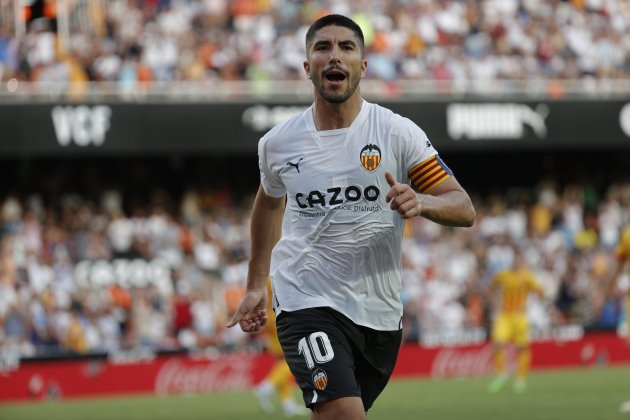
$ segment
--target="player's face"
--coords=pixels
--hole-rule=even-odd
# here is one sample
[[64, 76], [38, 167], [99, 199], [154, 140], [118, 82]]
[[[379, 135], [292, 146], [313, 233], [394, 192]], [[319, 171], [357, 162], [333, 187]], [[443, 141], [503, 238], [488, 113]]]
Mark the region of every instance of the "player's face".
[[308, 46], [307, 59], [304, 63], [304, 67], [308, 76], [312, 81], [317, 92], [326, 100], [333, 103], [340, 103], [344, 102], [353, 95], [360, 81], [365, 75], [367, 67], [367, 61], [363, 59], [359, 41], [351, 29], [339, 26], [328, 26], [317, 30], [312, 43]]
[[525, 268], [526, 266], [526, 261], [524, 255], [523, 255], [519, 252], [520, 253], [515, 254], [513, 264], [514, 268], [518, 269]]

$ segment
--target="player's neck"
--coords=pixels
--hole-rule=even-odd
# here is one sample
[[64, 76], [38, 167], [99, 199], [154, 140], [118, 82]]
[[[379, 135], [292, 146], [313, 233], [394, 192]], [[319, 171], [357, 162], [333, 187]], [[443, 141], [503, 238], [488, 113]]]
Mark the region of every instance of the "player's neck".
[[313, 108], [313, 118], [317, 131], [331, 130], [349, 127], [353, 122], [361, 110], [362, 102], [362, 98], [356, 91], [349, 99], [342, 103], [332, 103], [327, 101], [320, 96], [316, 96]]

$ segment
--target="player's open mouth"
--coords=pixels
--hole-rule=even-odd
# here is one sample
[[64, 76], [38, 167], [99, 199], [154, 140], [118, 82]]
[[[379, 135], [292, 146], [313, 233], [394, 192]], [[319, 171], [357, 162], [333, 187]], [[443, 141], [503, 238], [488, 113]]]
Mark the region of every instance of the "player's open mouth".
[[346, 75], [342, 72], [337, 70], [332, 70], [325, 74], [325, 77], [328, 81], [333, 82], [341, 82], [345, 80], [346, 79]]

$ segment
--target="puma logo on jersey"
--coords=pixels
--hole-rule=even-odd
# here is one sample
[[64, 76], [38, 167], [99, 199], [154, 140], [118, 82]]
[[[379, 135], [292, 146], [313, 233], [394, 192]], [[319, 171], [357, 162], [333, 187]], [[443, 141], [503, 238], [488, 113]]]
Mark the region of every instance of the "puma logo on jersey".
[[303, 159], [303, 157], [302, 157], [295, 163], [289, 161], [288, 163], [287, 161], [287, 165], [290, 166], [294, 167], [297, 171], [299, 174], [300, 172], [299, 168], [299, 164]]

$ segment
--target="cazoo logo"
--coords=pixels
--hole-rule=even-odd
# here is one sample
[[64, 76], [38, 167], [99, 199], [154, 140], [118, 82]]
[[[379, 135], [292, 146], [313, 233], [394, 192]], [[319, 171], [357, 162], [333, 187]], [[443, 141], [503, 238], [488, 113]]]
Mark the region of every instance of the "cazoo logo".
[[110, 107], [105, 105], [92, 106], [82, 105], [77, 106], [55, 106], [52, 110], [52, 116], [57, 142], [64, 147], [74, 144], [81, 147], [92, 146], [101, 146], [104, 142], [106, 138], [106, 134], [109, 129], [112, 115], [112, 111]]
[[339, 205], [350, 202], [359, 202], [363, 197], [368, 201], [372, 202], [377, 200], [380, 194], [380, 190], [373, 184], [362, 189], [358, 186], [349, 186], [344, 189], [337, 187], [329, 188], [325, 192], [314, 190], [306, 194], [302, 193], [296, 193], [295, 198], [297, 204], [301, 209], [312, 208], [318, 205], [323, 206], [327, 205], [332, 206]]

